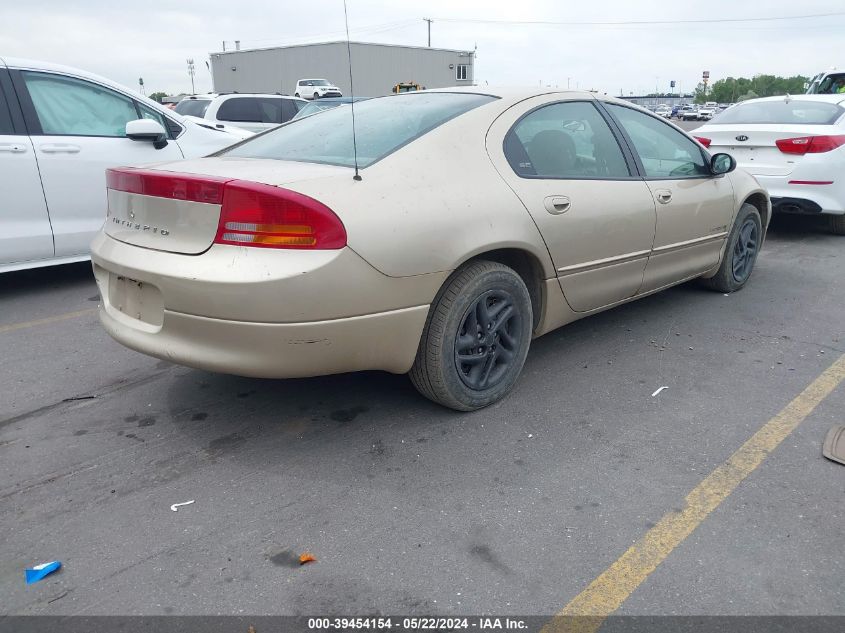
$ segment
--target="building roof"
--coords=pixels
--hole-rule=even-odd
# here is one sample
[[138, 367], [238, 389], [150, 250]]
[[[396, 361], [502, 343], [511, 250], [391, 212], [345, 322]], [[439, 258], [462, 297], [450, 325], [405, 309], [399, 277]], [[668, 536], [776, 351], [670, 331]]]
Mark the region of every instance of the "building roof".
[[[276, 46], [246, 49], [221, 51], [217, 51], [210, 53], [213, 55], [225, 55], [258, 51], [279, 50], [303, 48], [321, 46], [341, 44], [345, 46], [348, 42], [345, 40], [333, 40], [335, 41], [320, 42], [304, 44], [298, 44], [283, 46]], [[372, 46], [376, 46], [389, 48], [416, 49], [445, 52], [449, 52], [459, 54], [473, 55], [474, 51], [468, 50], [439, 48], [435, 47], [402, 45], [355, 41], [350, 41], [349, 45]]]

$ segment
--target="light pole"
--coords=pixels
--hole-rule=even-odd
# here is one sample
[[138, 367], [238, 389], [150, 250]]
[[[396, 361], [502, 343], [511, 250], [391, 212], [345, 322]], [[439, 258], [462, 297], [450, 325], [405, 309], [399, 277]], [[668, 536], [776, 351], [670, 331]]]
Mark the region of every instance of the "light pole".
[[191, 93], [192, 95], [195, 94], [194, 78], [195, 74], [195, 68], [194, 59], [190, 58], [186, 60], [187, 63], [188, 73], [191, 79], [192, 88]]

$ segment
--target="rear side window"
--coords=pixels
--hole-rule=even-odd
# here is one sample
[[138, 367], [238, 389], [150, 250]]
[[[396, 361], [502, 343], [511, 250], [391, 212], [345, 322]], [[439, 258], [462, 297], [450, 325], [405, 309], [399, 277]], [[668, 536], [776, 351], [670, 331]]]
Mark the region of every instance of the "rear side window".
[[[10, 113], [2, 87], [0, 85], [0, 135], [9, 135], [13, 134], [13, 128]], [[0, 72], [4, 72], [1, 69]]]
[[216, 118], [223, 121], [240, 122], [263, 122], [263, 118], [262, 109], [257, 98], [247, 97], [237, 97], [228, 99], [221, 104], [217, 112]]
[[69, 77], [44, 73], [22, 71], [22, 75], [29, 93], [44, 135], [67, 135], [113, 137], [124, 137], [126, 123], [139, 118], [133, 100], [104, 87], [85, 81]]
[[285, 121], [283, 113], [283, 100], [278, 98], [260, 98], [255, 100], [257, 101], [261, 112], [261, 121], [265, 123], [279, 124]]
[[504, 152], [511, 167], [520, 177], [561, 178], [624, 178], [630, 176], [622, 151], [607, 124], [593, 105], [586, 102], [564, 102], [541, 107], [519, 120], [509, 132], [504, 141]]
[[762, 101], [738, 104], [726, 110], [713, 120], [714, 123], [723, 124], [788, 124], [811, 125], [830, 125], [836, 122], [845, 112], [841, 106], [833, 103], [796, 99], [788, 101]]
[[[355, 119], [358, 160], [360, 167], [367, 167], [403, 146], [426, 134], [447, 121], [496, 99], [490, 95], [455, 93], [408, 93], [363, 101], [355, 104]], [[241, 143], [229, 150], [225, 150], [215, 155], [310, 162], [353, 167], [353, 148], [351, 107], [339, 107], [324, 112], [319, 115], [302, 118]]]
[[630, 108], [613, 104], [605, 104], [624, 129], [630, 138], [643, 166], [647, 178], [659, 178], [674, 179], [710, 177], [711, 173], [700, 146], [670, 125], [655, 117]]
[[210, 100], [204, 99], [184, 99], [176, 105], [175, 110], [178, 114], [203, 118], [211, 102]]
[[298, 112], [300, 108], [299, 102], [291, 99], [281, 99], [282, 107], [282, 122], [286, 122], [293, 118]]

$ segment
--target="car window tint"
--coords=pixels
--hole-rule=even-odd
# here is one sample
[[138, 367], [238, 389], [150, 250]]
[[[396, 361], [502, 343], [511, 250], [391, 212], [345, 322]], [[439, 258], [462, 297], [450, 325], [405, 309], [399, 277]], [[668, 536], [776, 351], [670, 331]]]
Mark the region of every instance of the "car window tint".
[[613, 104], [607, 104], [608, 109], [614, 114], [630, 137], [643, 165], [646, 177], [655, 178], [709, 177], [711, 173], [700, 147], [693, 141], [668, 124], [656, 118], [633, 109]]
[[126, 122], [138, 119], [134, 103], [131, 99], [96, 84], [68, 77], [50, 74], [24, 71], [23, 76], [44, 135], [68, 135], [118, 137], [124, 137]]
[[282, 111], [282, 122], [287, 122], [296, 115], [299, 110], [298, 103], [291, 99], [281, 99]]
[[228, 99], [221, 104], [216, 115], [218, 120], [237, 122], [263, 122], [262, 111], [259, 106], [258, 99], [251, 97], [239, 97]]
[[1, 87], [0, 89], [0, 135], [9, 135], [13, 134], [13, 128], [10, 114], [5, 97]]
[[204, 99], [184, 99], [176, 105], [175, 110], [178, 114], [203, 118], [211, 102], [210, 100]]
[[809, 125], [830, 125], [834, 123], [845, 113], [845, 109], [834, 103], [803, 100], [796, 100], [762, 101], [738, 104], [726, 110], [713, 120], [713, 123], [724, 124], [786, 124]]
[[[358, 162], [361, 167], [366, 167], [449, 120], [496, 99], [488, 95], [451, 93], [409, 93], [361, 101], [355, 105], [355, 122]], [[351, 108], [340, 107], [325, 111], [316, 116], [305, 117], [243, 142], [229, 150], [221, 151], [219, 155], [311, 162], [345, 166], [354, 166]]]
[[542, 107], [532, 112], [516, 123], [506, 137], [504, 147], [506, 157], [513, 170], [519, 175], [525, 177], [564, 178], [622, 178], [630, 176], [623, 154], [608, 125], [593, 105], [586, 102], [564, 102]]
[[279, 124], [284, 121], [282, 99], [276, 98], [259, 98], [261, 99], [256, 99], [261, 113], [261, 121], [265, 123]]

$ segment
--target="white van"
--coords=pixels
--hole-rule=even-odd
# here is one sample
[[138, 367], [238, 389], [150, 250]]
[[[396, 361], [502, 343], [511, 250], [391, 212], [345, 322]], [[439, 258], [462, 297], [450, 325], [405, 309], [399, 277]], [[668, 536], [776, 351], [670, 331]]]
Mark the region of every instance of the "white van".
[[229, 94], [190, 95], [177, 104], [175, 111], [184, 116], [193, 116], [203, 118], [216, 128], [225, 129], [234, 126], [255, 133], [261, 132], [291, 120], [308, 102], [303, 99], [278, 94], [252, 94], [233, 93]]
[[0, 272], [89, 260], [89, 244], [105, 220], [107, 207], [105, 172], [106, 168], [205, 156], [240, 141], [240, 136], [186, 119], [142, 95], [96, 75], [56, 64], [0, 57]]

